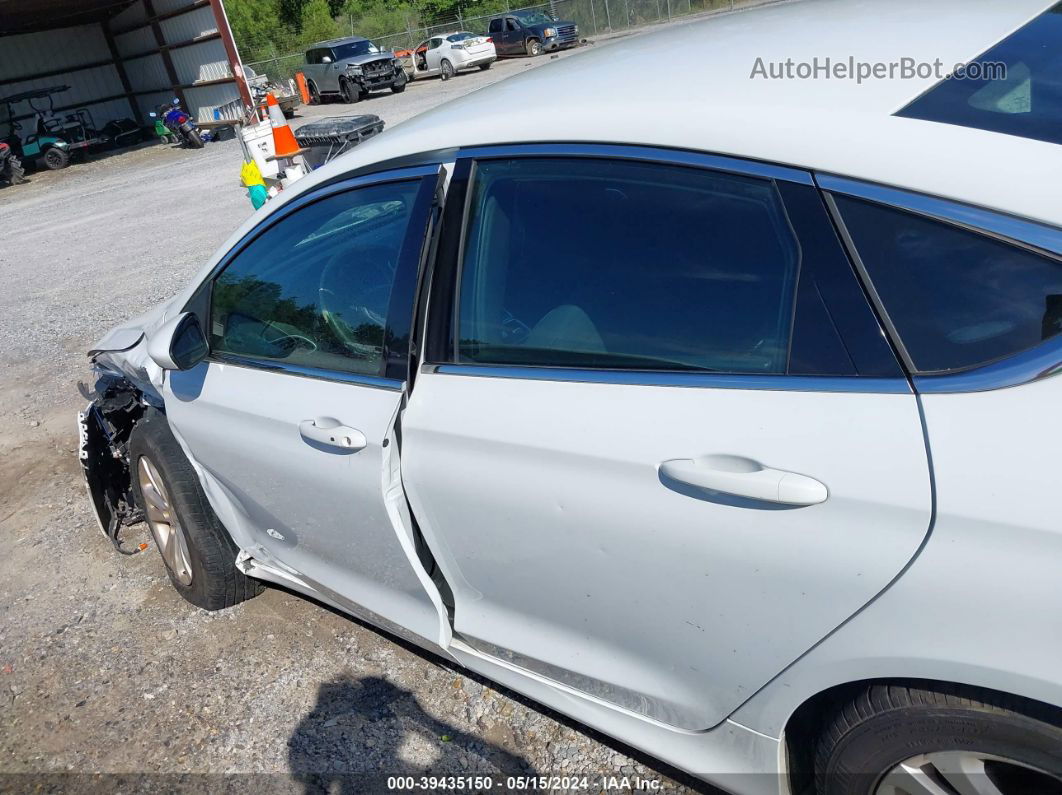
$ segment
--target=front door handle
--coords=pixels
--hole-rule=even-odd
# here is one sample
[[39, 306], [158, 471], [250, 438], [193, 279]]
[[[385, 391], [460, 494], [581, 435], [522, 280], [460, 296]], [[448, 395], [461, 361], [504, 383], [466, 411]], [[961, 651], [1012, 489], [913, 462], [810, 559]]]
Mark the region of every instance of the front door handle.
[[362, 450], [368, 444], [365, 435], [359, 430], [343, 425], [336, 419], [329, 417], [318, 417], [313, 419], [302, 420], [299, 425], [300, 434], [304, 439], [328, 446], [350, 451]]
[[670, 479], [692, 486], [721, 493], [739, 496], [761, 501], [793, 506], [807, 506], [819, 504], [827, 500], [829, 493], [824, 484], [808, 476], [766, 467], [751, 459], [726, 455], [712, 455], [697, 459], [675, 459], [661, 463], [660, 472]]

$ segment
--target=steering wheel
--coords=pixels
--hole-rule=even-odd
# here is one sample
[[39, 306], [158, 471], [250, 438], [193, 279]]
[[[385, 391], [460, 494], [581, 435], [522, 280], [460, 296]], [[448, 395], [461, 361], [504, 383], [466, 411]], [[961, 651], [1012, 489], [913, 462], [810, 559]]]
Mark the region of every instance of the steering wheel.
[[338, 340], [351, 352], [363, 355], [377, 345], [357, 340], [357, 330], [366, 325], [378, 325], [382, 331], [385, 326], [389, 299], [395, 271], [395, 253], [383, 247], [364, 247], [350, 251], [340, 252], [332, 257], [321, 272], [318, 303], [322, 319]]

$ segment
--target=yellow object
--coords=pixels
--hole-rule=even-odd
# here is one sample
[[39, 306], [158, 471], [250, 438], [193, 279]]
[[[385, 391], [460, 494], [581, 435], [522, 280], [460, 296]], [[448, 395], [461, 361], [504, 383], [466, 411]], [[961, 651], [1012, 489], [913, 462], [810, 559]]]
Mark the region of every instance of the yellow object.
[[257, 185], [264, 186], [264, 181], [258, 165], [253, 161], [243, 163], [241, 170], [241, 179], [244, 186], [249, 188]]

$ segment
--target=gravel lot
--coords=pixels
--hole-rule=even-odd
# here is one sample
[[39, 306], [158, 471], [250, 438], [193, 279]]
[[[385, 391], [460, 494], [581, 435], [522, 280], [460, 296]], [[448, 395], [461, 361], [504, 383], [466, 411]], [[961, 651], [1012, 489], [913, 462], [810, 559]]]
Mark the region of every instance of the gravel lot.
[[[75, 453], [76, 382], [89, 374], [83, 351], [108, 328], [173, 294], [252, 209], [238, 183], [239, 147], [227, 141], [197, 153], [154, 144], [55, 173], [35, 174], [30, 184], [0, 190], [0, 271], [9, 289], [0, 294], [0, 740], [0, 772], [27, 776], [0, 778], [0, 789], [113, 787], [114, 778], [42, 779], [46, 774], [156, 774], [167, 778], [128, 781], [128, 787], [319, 789], [339, 778], [343, 791], [365, 791], [371, 779], [341, 779], [352, 774], [568, 773], [662, 777], [667, 791], [688, 791], [684, 777], [617, 745], [308, 600], [274, 589], [239, 607], [212, 615], [187, 604], [170, 586], [157, 553], [120, 558], [100, 535], [87, 508]], [[489, 72], [465, 74], [445, 84], [435, 79], [414, 82], [400, 97], [384, 93], [353, 108], [337, 105], [304, 110], [303, 117], [349, 112], [376, 112], [391, 126], [442, 102], [551, 60], [500, 61]], [[172, 774], [263, 774], [264, 778], [181, 777]], [[131, 541], [150, 539], [143, 530], [127, 534]]]

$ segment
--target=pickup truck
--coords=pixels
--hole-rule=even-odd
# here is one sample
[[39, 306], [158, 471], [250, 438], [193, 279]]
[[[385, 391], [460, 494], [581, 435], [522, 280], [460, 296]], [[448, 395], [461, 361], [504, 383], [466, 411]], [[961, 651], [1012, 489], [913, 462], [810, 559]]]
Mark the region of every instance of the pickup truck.
[[488, 34], [491, 38], [499, 56], [527, 55], [536, 56], [546, 52], [575, 46], [579, 43], [578, 28], [574, 21], [556, 20], [542, 11], [524, 10], [507, 12], [491, 18], [488, 25]]
[[382, 50], [370, 40], [360, 37], [347, 37], [315, 43], [307, 51], [303, 72], [306, 77], [311, 104], [319, 104], [327, 97], [338, 96], [348, 103], [357, 102], [369, 92], [389, 88], [395, 93], [401, 93], [406, 87], [407, 77], [398, 58], [390, 51]]

